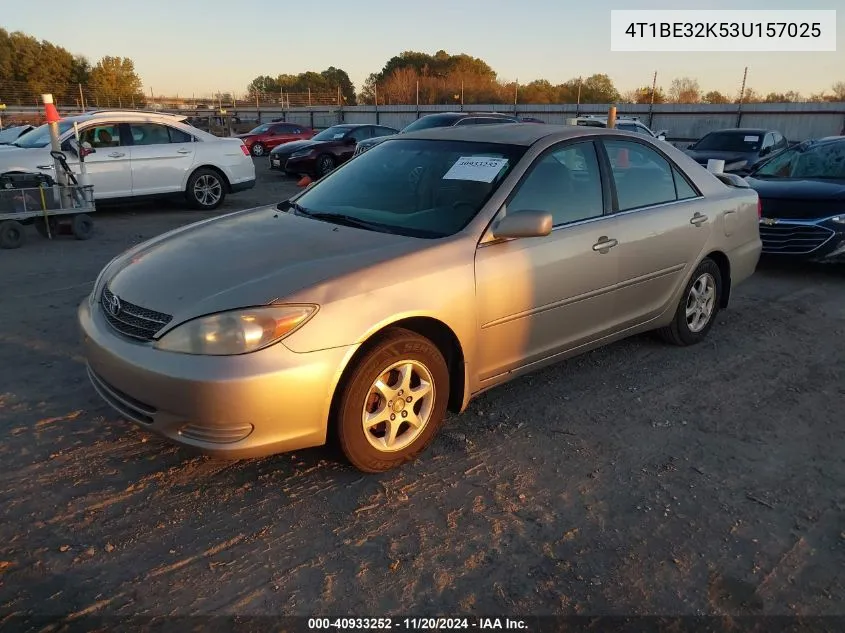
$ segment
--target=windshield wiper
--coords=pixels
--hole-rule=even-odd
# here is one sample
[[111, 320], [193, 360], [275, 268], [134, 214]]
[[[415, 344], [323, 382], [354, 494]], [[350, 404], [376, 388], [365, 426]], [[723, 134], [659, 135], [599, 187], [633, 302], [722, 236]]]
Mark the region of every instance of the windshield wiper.
[[355, 228], [361, 228], [367, 230], [390, 233], [395, 232], [385, 225], [373, 222], [369, 222], [349, 215], [321, 212], [317, 212], [305, 211], [304, 214], [315, 219], [331, 223], [343, 225]]

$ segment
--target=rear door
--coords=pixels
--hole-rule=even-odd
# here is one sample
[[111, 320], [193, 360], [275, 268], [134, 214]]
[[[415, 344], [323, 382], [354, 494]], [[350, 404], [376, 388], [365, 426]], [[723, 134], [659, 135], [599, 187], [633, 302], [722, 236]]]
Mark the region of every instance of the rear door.
[[273, 125], [268, 132], [265, 142], [266, 146], [271, 149], [279, 145], [287, 143], [296, 140], [300, 138], [295, 131], [300, 129], [292, 124], [281, 123]]
[[616, 293], [616, 327], [637, 325], [656, 317], [669, 307], [676, 290], [699, 260], [711, 234], [715, 219], [704, 213], [704, 199], [669, 158], [646, 143], [633, 140], [616, 140], [604, 139], [603, 143], [612, 176], [616, 214], [615, 236], [619, 243], [616, 250], [620, 259], [620, 286]]
[[132, 192], [133, 196], [180, 192], [195, 159], [195, 144], [191, 135], [176, 128], [158, 122], [129, 123], [130, 137], [132, 141], [131, 151], [132, 161]]

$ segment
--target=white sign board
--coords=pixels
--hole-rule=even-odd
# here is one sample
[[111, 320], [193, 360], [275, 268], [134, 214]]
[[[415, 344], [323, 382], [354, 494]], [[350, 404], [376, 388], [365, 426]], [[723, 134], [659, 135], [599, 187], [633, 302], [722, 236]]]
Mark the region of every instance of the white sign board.
[[460, 157], [449, 170], [444, 174], [443, 179], [450, 180], [462, 180], [491, 183], [508, 162], [507, 158], [501, 158], [480, 156]]

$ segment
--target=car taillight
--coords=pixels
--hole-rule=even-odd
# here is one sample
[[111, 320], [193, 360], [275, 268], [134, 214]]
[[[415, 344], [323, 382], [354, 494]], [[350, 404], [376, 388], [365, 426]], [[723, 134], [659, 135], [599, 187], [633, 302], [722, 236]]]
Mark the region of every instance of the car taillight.
[[760, 198], [758, 196], [758, 202], [757, 206], [758, 214], [758, 218], [762, 218], [762, 202]]
[[246, 145], [242, 142], [241, 147], [241, 149], [243, 153], [246, 157], [249, 157], [250, 156], [250, 152]]

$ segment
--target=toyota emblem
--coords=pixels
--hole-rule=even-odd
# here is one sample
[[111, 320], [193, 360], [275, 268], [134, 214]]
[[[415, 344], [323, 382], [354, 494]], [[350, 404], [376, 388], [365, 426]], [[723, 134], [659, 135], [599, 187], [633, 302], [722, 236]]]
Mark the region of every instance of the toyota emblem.
[[121, 310], [121, 303], [119, 299], [116, 295], [112, 295], [108, 302], [108, 308], [109, 312], [112, 316], [116, 317], [120, 314]]

